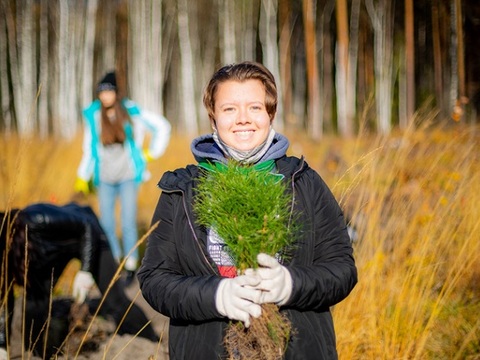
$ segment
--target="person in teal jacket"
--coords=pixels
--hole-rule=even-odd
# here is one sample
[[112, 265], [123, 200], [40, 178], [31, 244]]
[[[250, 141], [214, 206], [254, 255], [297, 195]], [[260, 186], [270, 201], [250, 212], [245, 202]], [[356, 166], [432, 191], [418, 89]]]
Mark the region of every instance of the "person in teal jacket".
[[[119, 261], [126, 256], [125, 267], [128, 280], [133, 281], [139, 258], [138, 249], [134, 248], [138, 238], [136, 220], [138, 187], [149, 175], [146, 165], [148, 161], [158, 158], [164, 153], [170, 138], [171, 126], [165, 117], [143, 109], [131, 99], [118, 97], [115, 72], [108, 72], [98, 84], [96, 89], [98, 98], [83, 110], [84, 123], [83, 156], [79, 165], [75, 185], [76, 192], [89, 193], [89, 183], [93, 183], [98, 192], [101, 222], [107, 235], [114, 257]], [[121, 206], [122, 245], [116, 235], [115, 204], [119, 198]], [[146, 133], [150, 133], [149, 147], [144, 149], [144, 141]]]

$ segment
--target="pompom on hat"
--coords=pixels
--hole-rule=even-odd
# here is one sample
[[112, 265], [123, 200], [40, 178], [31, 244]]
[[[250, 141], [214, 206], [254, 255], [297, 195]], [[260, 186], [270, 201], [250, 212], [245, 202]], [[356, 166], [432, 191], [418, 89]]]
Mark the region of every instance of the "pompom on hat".
[[97, 93], [98, 93], [102, 91], [117, 91], [117, 85], [115, 72], [108, 72], [102, 79], [98, 84], [96, 89]]

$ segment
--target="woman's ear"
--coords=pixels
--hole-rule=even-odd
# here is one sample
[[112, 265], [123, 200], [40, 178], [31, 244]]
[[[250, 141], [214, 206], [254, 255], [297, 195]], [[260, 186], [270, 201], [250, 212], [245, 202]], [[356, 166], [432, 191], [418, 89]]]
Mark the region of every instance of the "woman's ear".
[[214, 119], [211, 119], [210, 122], [212, 129], [214, 132], [217, 130], [216, 125], [216, 123]]

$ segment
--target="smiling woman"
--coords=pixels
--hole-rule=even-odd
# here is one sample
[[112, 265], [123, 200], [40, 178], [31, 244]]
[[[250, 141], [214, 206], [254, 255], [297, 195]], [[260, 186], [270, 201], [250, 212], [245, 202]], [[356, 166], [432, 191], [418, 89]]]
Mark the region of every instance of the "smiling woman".
[[[151, 222], [158, 225], [149, 236], [146, 251], [138, 275], [143, 295], [153, 308], [170, 318], [169, 339], [170, 359], [291, 359], [337, 359], [333, 321], [329, 309], [347, 296], [356, 284], [357, 276], [351, 244], [341, 209], [323, 180], [303, 159], [285, 155], [290, 144], [286, 137], [275, 132], [272, 127], [277, 105], [277, 93], [274, 76], [263, 65], [251, 62], [223, 66], [212, 77], [206, 88], [203, 99], [214, 132], [192, 140], [191, 149], [197, 164], [165, 173], [159, 183], [162, 192]], [[266, 307], [277, 307], [293, 329], [285, 341], [263, 353], [266, 347], [257, 337], [247, 343], [248, 350], [237, 341], [232, 348], [228, 330], [232, 323], [242, 333], [251, 333], [267, 314]], [[292, 230], [292, 242], [269, 253], [265, 246], [253, 256], [258, 267], [247, 268], [237, 261], [240, 256], [233, 256], [233, 246], [225, 238], [232, 234], [242, 246], [247, 239], [259, 239], [256, 235], [268, 233], [273, 220], [282, 221], [286, 229]], [[234, 226], [221, 226], [221, 217], [233, 219], [234, 225], [244, 220], [250, 225], [260, 220], [260, 229], [240, 225], [242, 234], [237, 234]], [[197, 206], [204, 199], [203, 215], [214, 221], [203, 222]], [[212, 206], [235, 194], [235, 199], [222, 202], [223, 206]], [[273, 192], [275, 196], [269, 202], [260, 201]], [[278, 197], [287, 196], [285, 203], [278, 205]], [[267, 236], [267, 242], [278, 241], [277, 234], [271, 238]], [[277, 184], [282, 184], [280, 192], [272, 191]], [[260, 182], [248, 181], [251, 176]], [[206, 182], [212, 186], [202, 187]]]

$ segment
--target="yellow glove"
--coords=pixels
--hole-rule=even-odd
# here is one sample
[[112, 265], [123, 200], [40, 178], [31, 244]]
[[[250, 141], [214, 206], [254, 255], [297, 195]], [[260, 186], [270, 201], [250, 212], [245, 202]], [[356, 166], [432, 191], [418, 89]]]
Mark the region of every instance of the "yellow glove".
[[150, 149], [145, 149], [144, 151], [143, 149], [143, 154], [146, 161], [146, 162], [150, 162], [150, 161], [154, 160], [154, 159], [149, 150]]
[[89, 186], [88, 181], [85, 180], [81, 178], [77, 178], [74, 185], [74, 189], [76, 192], [80, 192], [86, 195], [90, 193], [90, 189]]

